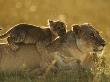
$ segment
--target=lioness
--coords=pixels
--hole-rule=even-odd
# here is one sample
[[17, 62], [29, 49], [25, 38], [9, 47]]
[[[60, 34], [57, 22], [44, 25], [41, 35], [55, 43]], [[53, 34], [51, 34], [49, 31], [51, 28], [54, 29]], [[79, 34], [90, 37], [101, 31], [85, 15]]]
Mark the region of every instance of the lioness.
[[[54, 51], [55, 51], [57, 55], [56, 55], [57, 57], [55, 58], [59, 58], [57, 60], [59, 61], [60, 65], [64, 65], [64, 62], [62, 61], [66, 61], [67, 58], [67, 61], [70, 57], [70, 59], [73, 58], [74, 60], [79, 59], [77, 60], [81, 60], [81, 64], [84, 65], [86, 63], [86, 59], [88, 62], [88, 58], [91, 56], [94, 56], [89, 54], [91, 53], [95, 53], [102, 52], [103, 49], [105, 45], [105, 43], [104, 38], [103, 40], [99, 33], [91, 24], [85, 23], [83, 24], [79, 24], [81, 25], [76, 24], [72, 26], [72, 30], [68, 31], [65, 37], [64, 36], [65, 40], [64, 42], [62, 39], [62, 37], [60, 37], [58, 38], [49, 45], [47, 46], [49, 50], [53, 52]], [[89, 64], [88, 65], [89, 67]]]
[[61, 36], [65, 34], [66, 32], [66, 26], [63, 22], [59, 21], [55, 21], [49, 20], [49, 27], [51, 28], [44, 28], [44, 29], [34, 25], [28, 24], [18, 24], [16, 25], [4, 34], [0, 36], [0, 40], [1, 39], [8, 37], [7, 40], [10, 45], [12, 45], [12, 50], [14, 46], [15, 47], [17, 48], [18, 46], [16, 45], [20, 43], [29, 44], [33, 44], [40, 43], [44, 45], [44, 46], [51, 42], [53, 40], [58, 36]]

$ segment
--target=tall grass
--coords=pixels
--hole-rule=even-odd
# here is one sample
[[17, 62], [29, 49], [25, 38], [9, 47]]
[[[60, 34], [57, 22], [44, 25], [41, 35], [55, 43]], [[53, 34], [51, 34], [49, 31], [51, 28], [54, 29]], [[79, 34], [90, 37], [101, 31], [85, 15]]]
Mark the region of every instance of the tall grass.
[[94, 66], [90, 69], [82, 67], [81, 65], [77, 68], [69, 70], [62, 69], [58, 70], [57, 71], [56, 73], [50, 72], [44, 77], [39, 77], [36, 75], [32, 75], [28, 73], [24, 72], [10, 72], [6, 71], [8, 72], [4, 71], [6, 72], [1, 71], [0, 74], [0, 82], [110, 82], [110, 75], [107, 70], [108, 67], [107, 66], [105, 62], [106, 62], [105, 58], [104, 57], [99, 59], [97, 59], [99, 60], [94, 62]]

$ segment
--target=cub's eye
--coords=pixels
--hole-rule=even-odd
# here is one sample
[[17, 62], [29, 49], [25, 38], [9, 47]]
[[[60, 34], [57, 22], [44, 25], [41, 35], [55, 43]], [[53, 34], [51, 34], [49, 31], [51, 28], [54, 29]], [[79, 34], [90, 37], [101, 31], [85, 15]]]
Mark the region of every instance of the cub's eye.
[[60, 29], [60, 27], [57, 27], [57, 29]]
[[90, 33], [90, 36], [92, 37], [96, 36], [92, 33]]

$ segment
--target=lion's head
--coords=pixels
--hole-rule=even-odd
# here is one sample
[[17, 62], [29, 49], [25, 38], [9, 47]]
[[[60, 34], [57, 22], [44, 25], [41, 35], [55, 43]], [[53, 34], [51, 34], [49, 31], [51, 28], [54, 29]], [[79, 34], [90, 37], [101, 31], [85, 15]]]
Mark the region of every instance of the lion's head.
[[49, 20], [49, 22], [48, 20], [51, 31], [58, 35], [58, 36], [62, 36], [66, 34], [66, 27], [65, 23], [61, 21], [57, 21]]
[[75, 32], [76, 40], [77, 44], [82, 51], [83, 51], [98, 52], [103, 50], [104, 46], [105, 46], [105, 42], [103, 38], [101, 37], [99, 33], [91, 24], [86, 23], [79, 25], [77, 24], [72, 26], [73, 28], [74, 34]]

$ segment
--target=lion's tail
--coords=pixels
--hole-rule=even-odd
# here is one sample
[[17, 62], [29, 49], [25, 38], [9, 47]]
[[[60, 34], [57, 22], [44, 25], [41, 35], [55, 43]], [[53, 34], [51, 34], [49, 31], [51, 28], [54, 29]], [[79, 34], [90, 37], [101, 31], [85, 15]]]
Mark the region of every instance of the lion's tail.
[[1, 39], [7, 38], [10, 34], [11, 30], [7, 31], [5, 34], [1, 34], [0, 36], [0, 40]]

